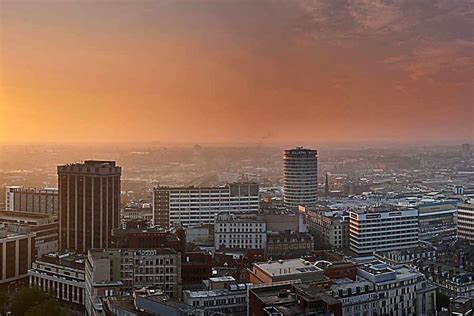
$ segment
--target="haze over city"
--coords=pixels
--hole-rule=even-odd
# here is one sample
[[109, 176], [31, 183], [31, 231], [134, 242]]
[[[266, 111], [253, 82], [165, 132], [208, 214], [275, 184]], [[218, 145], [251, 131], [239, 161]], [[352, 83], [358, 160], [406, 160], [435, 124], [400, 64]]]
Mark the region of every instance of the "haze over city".
[[0, 0], [0, 315], [23, 316], [169, 316], [473, 316], [474, 299], [474, 0]]
[[1, 143], [36, 142], [82, 142], [243, 143], [300, 143], [377, 141], [400, 142], [469, 140], [473, 138], [473, 35], [474, 23], [472, 2], [467, 0], [407, 1], [302, 1], [0, 1], [0, 139]]

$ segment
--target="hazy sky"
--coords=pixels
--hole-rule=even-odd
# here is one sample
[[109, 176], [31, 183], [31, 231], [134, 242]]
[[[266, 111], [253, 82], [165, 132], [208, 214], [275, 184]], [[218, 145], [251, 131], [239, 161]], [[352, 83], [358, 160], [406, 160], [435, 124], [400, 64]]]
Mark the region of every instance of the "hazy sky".
[[296, 143], [305, 142], [340, 142], [382, 140], [403, 141], [432, 140], [473, 140], [474, 109], [474, 2], [470, 0], [419, 0], [235, 1], [227, 0], [205, 1], [82, 1], [0, 0], [0, 142], [68, 141], [99, 142], [115, 141]]

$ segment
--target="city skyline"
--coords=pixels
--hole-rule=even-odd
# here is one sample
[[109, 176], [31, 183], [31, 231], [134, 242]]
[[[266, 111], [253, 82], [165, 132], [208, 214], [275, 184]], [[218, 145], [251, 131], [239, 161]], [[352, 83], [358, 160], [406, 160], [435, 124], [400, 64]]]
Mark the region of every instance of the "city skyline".
[[424, 141], [461, 142], [472, 140], [473, 95], [472, 91], [474, 59], [472, 53], [473, 5], [468, 1], [394, 1], [390, 2], [364, 1], [330, 2], [315, 1], [207, 2], [140, 1], [136, 2], [29, 2], [1, 1], [0, 40], [2, 44], [0, 59], [0, 143], [61, 142], [95, 143], [118, 142], [298, 144], [364, 141], [369, 142], [420, 142]]

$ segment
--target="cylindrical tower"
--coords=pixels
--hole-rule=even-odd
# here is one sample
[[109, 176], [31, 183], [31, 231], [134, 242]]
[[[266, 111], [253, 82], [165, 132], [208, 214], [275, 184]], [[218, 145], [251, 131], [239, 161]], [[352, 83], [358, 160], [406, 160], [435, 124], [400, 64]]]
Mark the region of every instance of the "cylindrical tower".
[[302, 147], [298, 147], [294, 149], [285, 150], [284, 155], [284, 204], [286, 207], [295, 208], [301, 205], [309, 207], [315, 206], [317, 202], [318, 181], [317, 180], [317, 150], [306, 149]]

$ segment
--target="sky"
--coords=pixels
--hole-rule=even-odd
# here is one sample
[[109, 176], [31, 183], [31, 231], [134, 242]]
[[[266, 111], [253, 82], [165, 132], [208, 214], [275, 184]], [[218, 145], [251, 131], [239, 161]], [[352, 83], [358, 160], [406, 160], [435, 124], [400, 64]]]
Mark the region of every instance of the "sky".
[[438, 141], [453, 142], [474, 140], [474, 0], [269, 0], [135, 1], [0, 0], [0, 143], [59, 142], [107, 143], [120, 142], [208, 143], [317, 143], [375, 141], [399, 142]]

